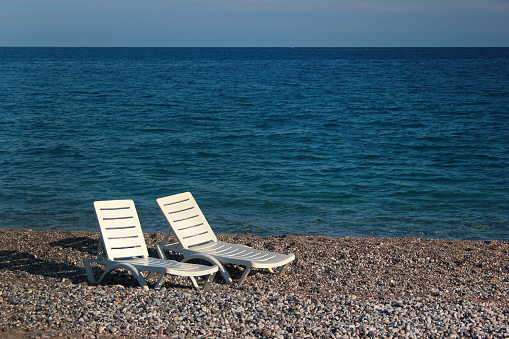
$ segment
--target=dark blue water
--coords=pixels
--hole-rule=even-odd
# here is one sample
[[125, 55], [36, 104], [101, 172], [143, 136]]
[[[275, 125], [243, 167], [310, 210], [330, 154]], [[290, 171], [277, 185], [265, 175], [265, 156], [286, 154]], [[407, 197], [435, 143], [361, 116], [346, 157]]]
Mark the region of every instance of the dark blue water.
[[145, 232], [165, 231], [167, 223], [157, 207], [155, 198], [191, 190], [216, 233], [292, 234], [346, 236], [403, 236], [458, 239], [509, 240], [509, 48], [448, 49], [242, 48], [0, 48], [0, 227], [22, 227], [44, 229], [98, 230], [92, 204], [94, 200], [131, 198], [135, 201]]

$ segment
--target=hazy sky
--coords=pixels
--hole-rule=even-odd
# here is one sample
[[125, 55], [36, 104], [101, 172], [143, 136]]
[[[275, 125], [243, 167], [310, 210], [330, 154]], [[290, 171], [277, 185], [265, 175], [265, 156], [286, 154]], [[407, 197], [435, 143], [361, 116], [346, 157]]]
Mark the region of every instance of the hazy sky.
[[191, 46], [275, 46], [288, 47], [292, 46], [367, 47], [390, 46], [394, 47], [491, 46], [509, 46], [509, 0], [136, 0], [0, 0], [0, 46], [164, 46], [172, 47]]

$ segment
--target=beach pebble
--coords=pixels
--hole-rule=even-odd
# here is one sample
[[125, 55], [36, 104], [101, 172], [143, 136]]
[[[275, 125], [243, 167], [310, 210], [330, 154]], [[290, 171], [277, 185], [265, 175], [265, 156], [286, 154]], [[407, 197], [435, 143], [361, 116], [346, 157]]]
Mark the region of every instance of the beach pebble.
[[[268, 242], [279, 252], [294, 252], [298, 259], [283, 277], [254, 269], [243, 286], [224, 284], [219, 274], [209, 292], [195, 291], [188, 279], [171, 277], [160, 291], [141, 289], [129, 273], [115, 272], [103, 285], [89, 286], [82, 266], [76, 266], [84, 255], [92, 256], [98, 240], [97, 232], [5, 230], [0, 229], [1, 262], [0, 271], [0, 330], [16, 338], [54, 336], [94, 338], [109, 336], [147, 338], [161, 337], [178, 338], [302, 338], [397, 337], [408, 338], [437, 337], [460, 338], [464, 337], [497, 338], [509, 337], [509, 245], [503, 242], [481, 242], [414, 239], [384, 239], [381, 247], [379, 239], [282, 236], [262, 238], [251, 235], [219, 235], [220, 240], [245, 243], [262, 250]], [[227, 267], [235, 280], [242, 276], [243, 268], [232, 265]], [[25, 253], [38, 252], [38, 259], [16, 253], [15, 246], [23, 246]], [[157, 242], [163, 234], [147, 238]], [[43, 266], [29, 260], [44, 260]], [[76, 239], [81, 239], [81, 245], [75, 246]]]

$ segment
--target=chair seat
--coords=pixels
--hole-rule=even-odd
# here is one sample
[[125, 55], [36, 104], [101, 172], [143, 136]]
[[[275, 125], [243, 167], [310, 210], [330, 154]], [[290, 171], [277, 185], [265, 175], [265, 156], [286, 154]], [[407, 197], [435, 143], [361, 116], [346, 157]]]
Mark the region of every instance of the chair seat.
[[141, 271], [156, 272], [174, 275], [185, 276], [200, 276], [214, 273], [218, 270], [216, 266], [199, 265], [168, 260], [150, 257], [146, 258], [122, 259], [117, 259], [110, 262], [113, 264], [123, 263], [124, 264], [129, 264]]
[[254, 268], [272, 268], [284, 265], [294, 260], [295, 258], [294, 254], [283, 254], [255, 249], [241, 244], [236, 244], [219, 241], [191, 247], [188, 250], [212, 256], [216, 258], [221, 262], [226, 262], [245, 266], [248, 265]]

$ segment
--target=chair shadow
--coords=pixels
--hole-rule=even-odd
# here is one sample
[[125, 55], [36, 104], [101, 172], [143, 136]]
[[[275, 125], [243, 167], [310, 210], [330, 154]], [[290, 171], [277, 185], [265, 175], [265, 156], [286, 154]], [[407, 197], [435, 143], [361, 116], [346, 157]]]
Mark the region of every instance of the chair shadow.
[[62, 248], [69, 248], [79, 252], [76, 256], [76, 260], [79, 264], [74, 264], [63, 262], [58, 260], [49, 260], [42, 258], [45, 255], [38, 255], [28, 252], [22, 252], [14, 250], [0, 250], [0, 261], [1, 267], [15, 273], [20, 273], [24, 272], [32, 275], [55, 279], [64, 281], [64, 279], [75, 284], [88, 283], [87, 277], [81, 261], [83, 257], [95, 257], [97, 254], [97, 248], [98, 240], [91, 237], [70, 237], [49, 243], [49, 246], [53, 248], [57, 251]]
[[3, 268], [15, 273], [24, 272], [28, 274], [40, 276], [48, 278], [59, 279], [65, 279], [75, 284], [87, 282], [86, 274], [83, 267], [66, 263], [49, 261], [37, 258], [35, 255], [27, 252], [20, 252], [12, 250], [4, 250], [0, 252], [0, 262]]
[[84, 253], [88, 253], [93, 255], [97, 255], [98, 244], [98, 240], [90, 237], [73, 237], [69, 238], [63, 239], [50, 243], [51, 246], [57, 246], [65, 248], [71, 248], [79, 251]]

